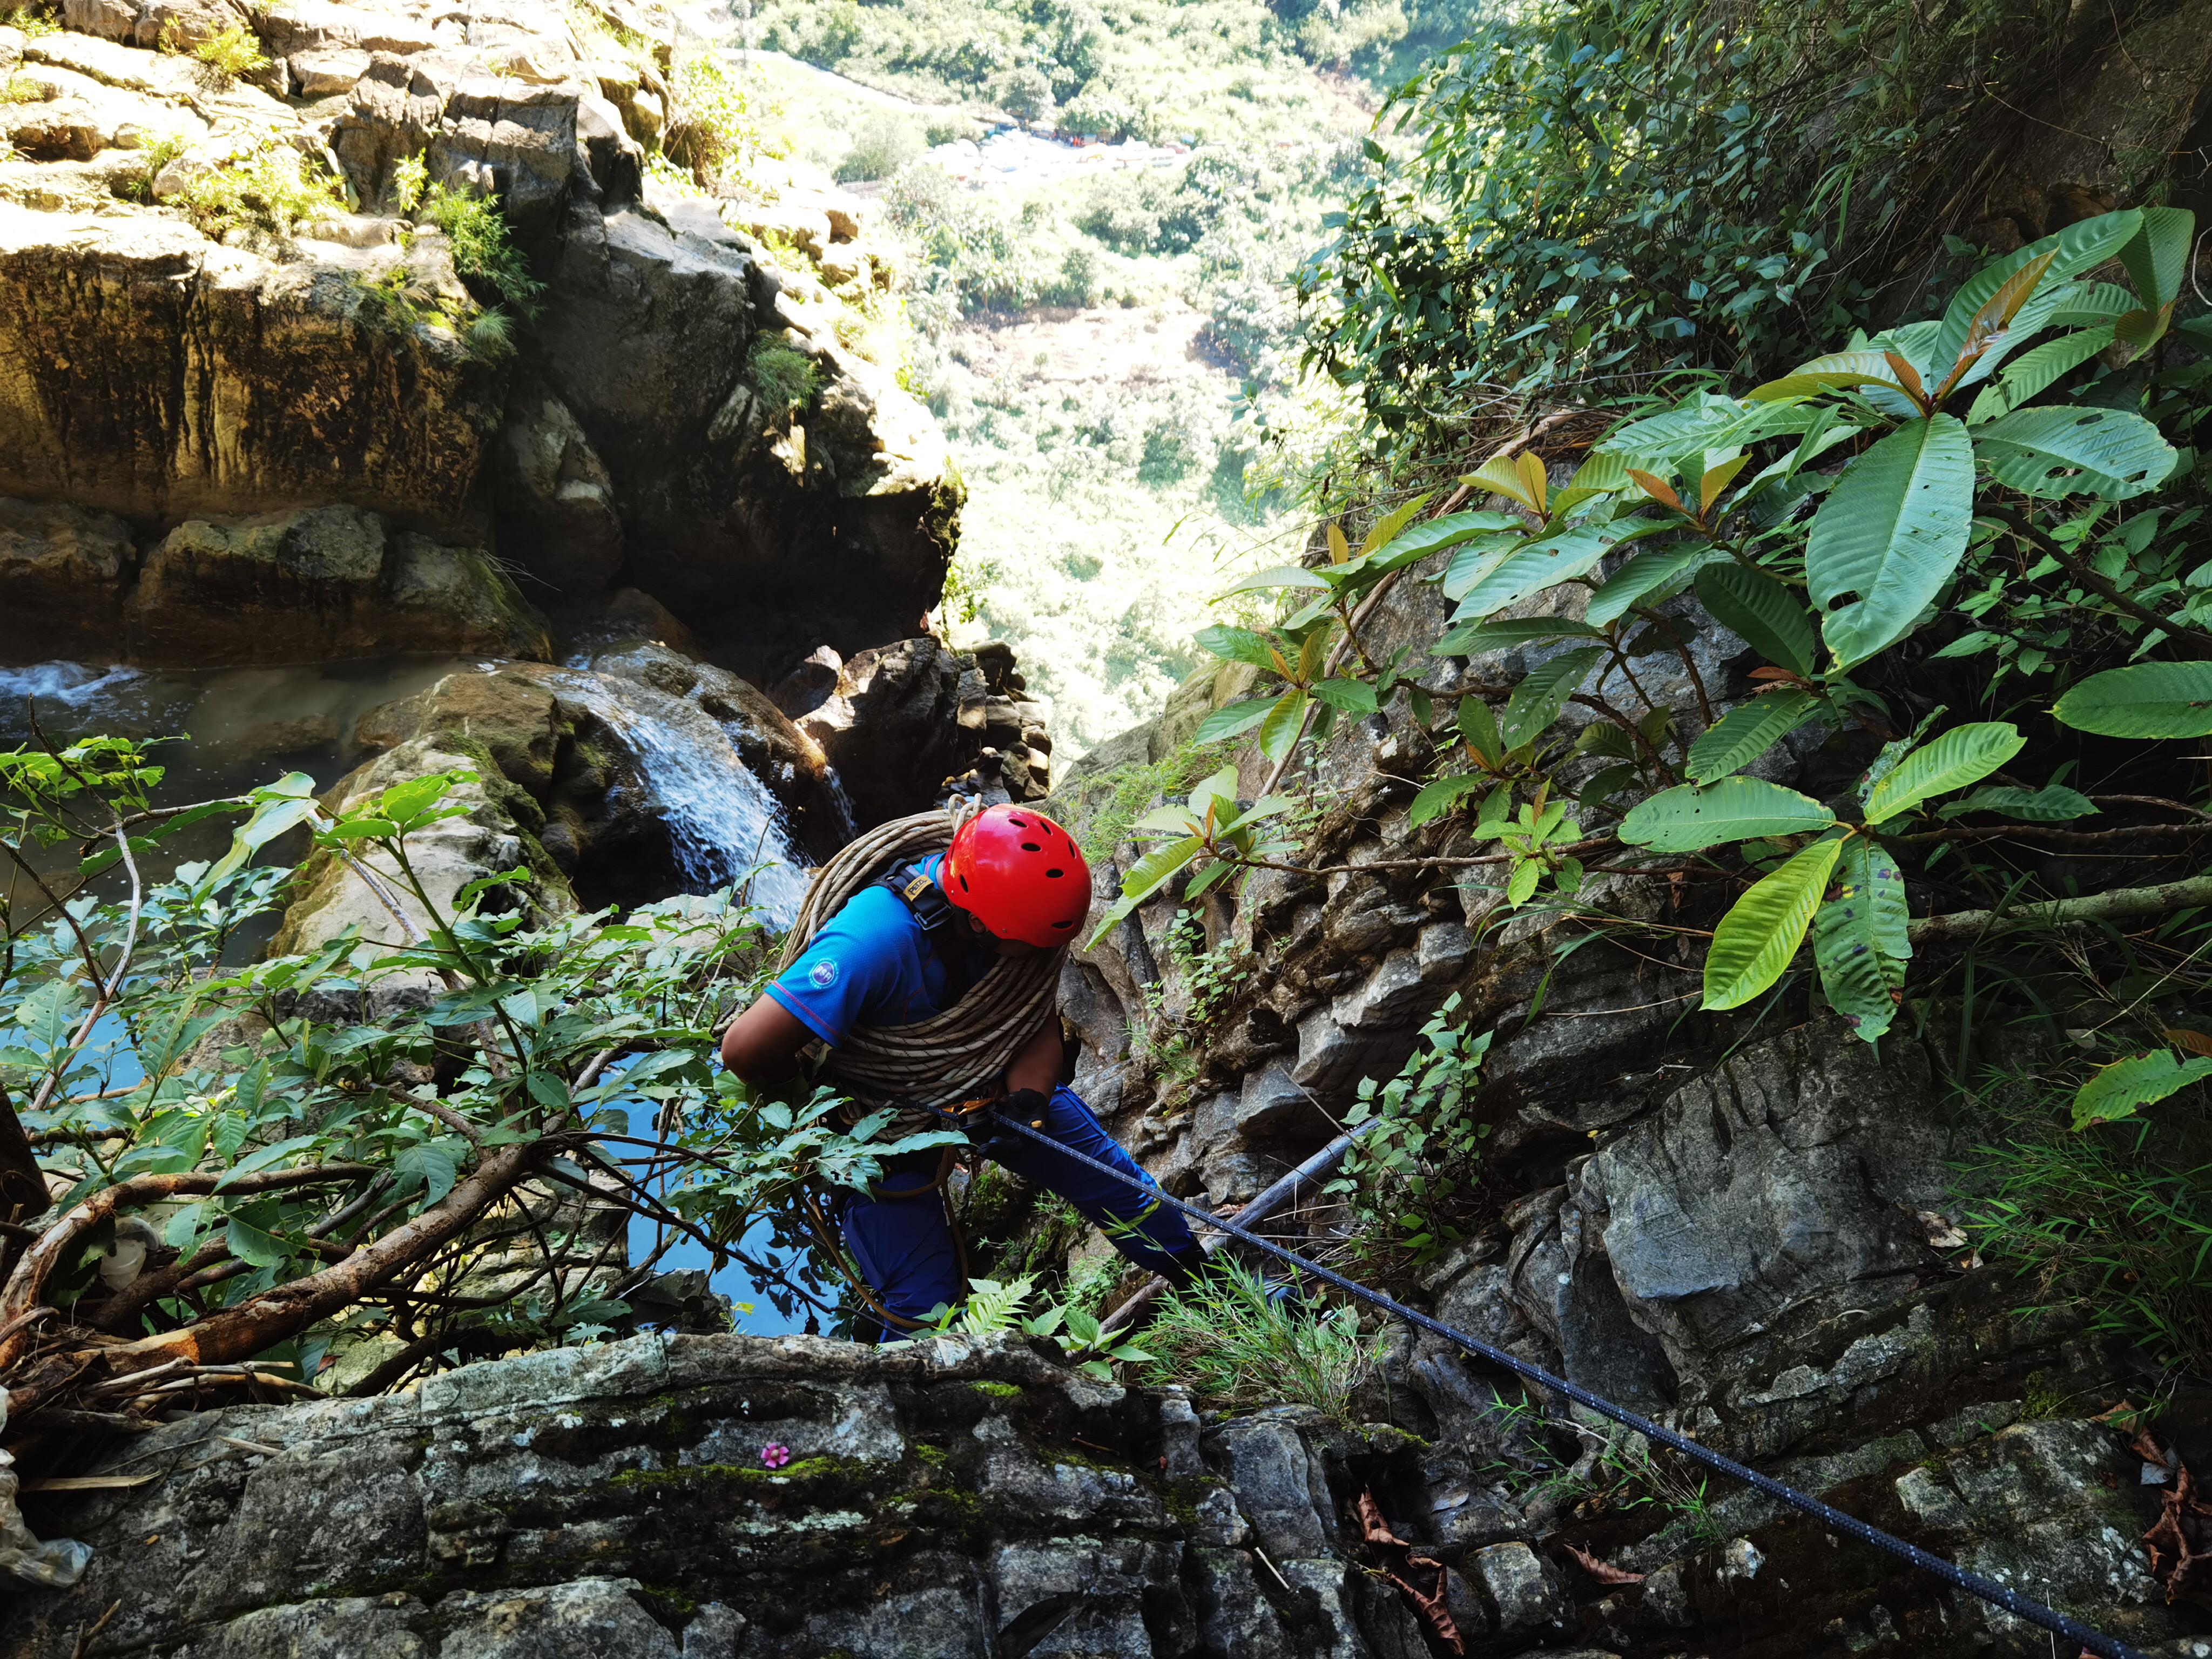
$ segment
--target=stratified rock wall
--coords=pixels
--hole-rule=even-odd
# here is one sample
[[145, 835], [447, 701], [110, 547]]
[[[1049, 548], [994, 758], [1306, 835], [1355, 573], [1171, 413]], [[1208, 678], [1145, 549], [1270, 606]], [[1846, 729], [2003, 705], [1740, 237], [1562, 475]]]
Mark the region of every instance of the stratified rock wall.
[[[500, 558], [540, 610], [580, 612], [617, 587], [641, 588], [678, 611], [721, 662], [759, 678], [781, 674], [819, 645], [848, 654], [911, 635], [939, 597], [962, 497], [936, 425], [886, 370], [847, 347], [852, 306], [874, 305], [893, 263], [862, 240], [854, 207], [767, 158], [751, 168], [745, 200], [714, 201], [646, 179], [645, 148], [664, 128], [676, 27], [667, 14], [615, 4], [573, 13], [542, 0], [489, 9], [319, 3], [245, 15], [220, 3], [86, 0], [63, 31], [0, 34], [0, 496], [120, 515], [155, 541], [182, 522], [345, 507]], [[496, 200], [541, 291], [532, 300], [499, 292], [412, 198], [425, 186]], [[239, 82], [175, 54], [228, 27], [252, 28], [271, 65]], [[64, 633], [100, 636], [112, 595], [95, 580]], [[54, 609], [52, 584], [21, 583], [0, 563], [0, 596]], [[761, 251], [769, 231], [799, 247], [776, 263]], [[488, 648], [425, 637], [413, 649]], [[210, 643], [207, 661], [245, 660]]]

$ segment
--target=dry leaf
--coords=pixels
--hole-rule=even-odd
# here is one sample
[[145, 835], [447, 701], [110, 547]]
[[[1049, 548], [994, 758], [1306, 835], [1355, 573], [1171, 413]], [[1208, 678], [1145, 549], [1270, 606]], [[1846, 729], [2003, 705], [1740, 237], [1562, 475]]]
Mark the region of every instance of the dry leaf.
[[1645, 1576], [1615, 1567], [1571, 1543], [1563, 1543], [1563, 1547], [1601, 1583], [1621, 1586], [1639, 1584], [1644, 1582]]

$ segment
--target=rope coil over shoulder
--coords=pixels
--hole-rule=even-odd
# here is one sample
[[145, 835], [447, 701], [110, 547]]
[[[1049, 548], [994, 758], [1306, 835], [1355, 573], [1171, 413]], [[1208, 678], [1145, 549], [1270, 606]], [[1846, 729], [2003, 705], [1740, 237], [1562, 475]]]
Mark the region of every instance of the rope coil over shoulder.
[[[982, 980], [949, 1007], [924, 1021], [893, 1027], [855, 1026], [823, 1063], [829, 1077], [855, 1095], [935, 1110], [985, 1092], [995, 1094], [998, 1076], [1056, 1010], [1059, 978], [1067, 952], [1064, 948], [1000, 959]], [[958, 825], [975, 810], [969, 805], [956, 811], [934, 811], [886, 822], [846, 845], [817, 872], [787, 936], [778, 971], [789, 969], [836, 912], [891, 866], [945, 851]]]

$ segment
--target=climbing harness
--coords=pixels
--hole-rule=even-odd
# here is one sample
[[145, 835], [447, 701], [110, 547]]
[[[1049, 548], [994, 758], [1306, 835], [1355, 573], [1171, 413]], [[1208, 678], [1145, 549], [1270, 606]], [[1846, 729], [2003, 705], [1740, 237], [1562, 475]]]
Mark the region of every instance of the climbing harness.
[[1002, 1126], [1170, 1205], [1190, 1219], [1227, 1235], [1417, 1328], [1643, 1435], [1648, 1439], [1809, 1516], [1828, 1530], [1875, 1547], [2103, 1659], [2147, 1659], [2140, 1651], [1988, 1578], [1948, 1562], [1577, 1385], [1495, 1346], [1472, 1337], [1255, 1234], [1247, 1228], [1168, 1194], [1163, 1189], [1061, 1144], [1018, 1120], [994, 1114]]
[[[999, 959], [984, 978], [949, 1007], [926, 1020], [896, 1027], [855, 1026], [823, 1063], [829, 1075], [857, 1096], [933, 1110], [971, 1099], [1000, 1073], [1057, 1009], [1058, 981], [1066, 955], [1065, 947]], [[887, 822], [847, 845], [817, 872], [787, 937], [778, 971], [789, 968], [825, 923], [855, 894], [881, 879], [887, 866], [894, 868], [947, 847], [965, 816], [937, 811]]]

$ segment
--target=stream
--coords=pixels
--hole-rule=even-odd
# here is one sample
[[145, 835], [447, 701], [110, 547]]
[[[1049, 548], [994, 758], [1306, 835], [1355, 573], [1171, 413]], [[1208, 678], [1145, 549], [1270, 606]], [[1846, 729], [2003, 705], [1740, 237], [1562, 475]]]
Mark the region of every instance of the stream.
[[[326, 790], [368, 757], [354, 731], [364, 713], [431, 687], [448, 673], [478, 670], [472, 659], [404, 657], [295, 667], [155, 672], [58, 661], [0, 669], [0, 749], [31, 742], [33, 725], [57, 744], [97, 733], [161, 739], [151, 757], [167, 769], [154, 797], [161, 805], [236, 794], [293, 770], [306, 773]], [[648, 786], [683, 890], [703, 894], [734, 884], [780, 927], [792, 921], [804, 896], [810, 871], [793, 847], [781, 803], [741, 760], [731, 731], [697, 706], [627, 678], [572, 667], [559, 677], [562, 693], [591, 710], [629, 751]], [[766, 1336], [803, 1330], [803, 1321], [783, 1317], [744, 1269], [732, 1266], [712, 1276], [712, 1288], [738, 1304], [737, 1329]], [[184, 860], [216, 858], [228, 842], [229, 823], [218, 820], [192, 827], [163, 846], [161, 874]], [[681, 1241], [660, 1259], [665, 1272], [709, 1267], [705, 1248]], [[114, 1083], [127, 1084], [137, 1067], [118, 1022], [111, 1060]], [[630, 1259], [641, 1261], [656, 1246], [653, 1224], [631, 1218]], [[272, 916], [238, 936], [242, 950], [258, 952], [276, 930]], [[650, 1133], [653, 1109], [644, 1101], [624, 1104], [638, 1133]], [[771, 1257], [764, 1226], [745, 1248]], [[271, 849], [280, 860], [305, 852], [287, 840]]]

